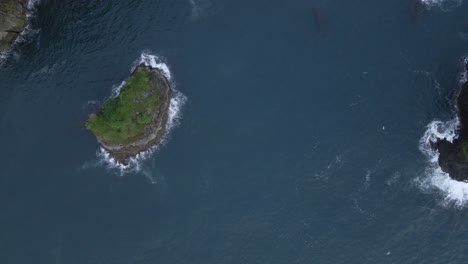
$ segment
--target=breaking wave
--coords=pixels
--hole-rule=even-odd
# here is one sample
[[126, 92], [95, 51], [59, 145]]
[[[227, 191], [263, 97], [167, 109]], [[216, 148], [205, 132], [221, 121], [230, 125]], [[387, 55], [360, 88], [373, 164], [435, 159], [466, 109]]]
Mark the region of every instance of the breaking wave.
[[32, 11], [33, 9], [34, 11], [37, 5], [40, 1], [41, 0], [29, 0], [27, 6], [28, 10]]
[[439, 8], [444, 11], [450, 11], [460, 6], [463, 2], [463, 0], [421, 0], [421, 2], [429, 8], [435, 7]]
[[[420, 139], [419, 146], [420, 151], [428, 158], [429, 164], [425, 171], [425, 176], [416, 178], [416, 181], [421, 188], [426, 191], [437, 191], [441, 193], [443, 197], [442, 205], [454, 205], [457, 207], [463, 207], [468, 205], [468, 183], [454, 180], [450, 178], [448, 173], [444, 172], [438, 164], [439, 152], [430, 145], [442, 139], [452, 142], [458, 137], [457, 132], [460, 125], [460, 121], [457, 116], [456, 118], [445, 122], [436, 120], [429, 124], [422, 138]], [[467, 73], [465, 70], [460, 77], [460, 82], [463, 83], [467, 81]], [[464, 64], [468, 63], [468, 58], [464, 58], [463, 61]]]
[[431, 145], [439, 140], [444, 139], [450, 142], [457, 138], [456, 132], [460, 124], [459, 119], [457, 118], [446, 122], [440, 121], [434, 121], [429, 124], [423, 136], [420, 141], [419, 148], [422, 153], [428, 158], [429, 164], [425, 171], [425, 175], [416, 179], [416, 181], [421, 188], [425, 191], [437, 191], [441, 193], [443, 197], [442, 205], [449, 205], [453, 204], [458, 207], [464, 206], [468, 201], [468, 183], [457, 181], [450, 178], [448, 173], [444, 172], [438, 164], [439, 152], [431, 146]]
[[[168, 120], [166, 126], [166, 132], [160, 143], [154, 146], [148, 150], [140, 153], [137, 156], [130, 159], [128, 165], [123, 165], [112, 158], [106, 150], [101, 147], [97, 152], [97, 155], [99, 159], [99, 164], [102, 164], [111, 169], [119, 169], [122, 175], [123, 173], [133, 171], [137, 172], [141, 170], [142, 162], [152, 156], [153, 153], [158, 150], [160, 146], [165, 144], [168, 141], [170, 132], [179, 124], [182, 116], [181, 110], [187, 99], [185, 95], [176, 89], [176, 85], [172, 78], [172, 75], [168, 66], [163, 59], [148, 52], [143, 52], [138, 60], [135, 61], [132, 66], [130, 72], [133, 72], [136, 67], [142, 63], [148, 66], [161, 70], [169, 81], [173, 92], [173, 96], [170, 101], [168, 116]], [[121, 84], [113, 88], [111, 97], [113, 97], [118, 95], [125, 82], [122, 82]]]

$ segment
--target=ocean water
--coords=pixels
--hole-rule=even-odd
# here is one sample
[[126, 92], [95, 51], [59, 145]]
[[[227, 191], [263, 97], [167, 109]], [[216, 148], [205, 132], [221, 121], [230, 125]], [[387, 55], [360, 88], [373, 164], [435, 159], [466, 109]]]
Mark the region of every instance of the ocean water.
[[[451, 181], [434, 163], [437, 154], [428, 148], [430, 141], [442, 137], [454, 137], [457, 124], [454, 102], [459, 88], [463, 59], [468, 53], [468, 2], [425, 0], [426, 11], [417, 17], [410, 16], [410, 1], [267, 0], [245, 1], [223, 0], [165, 0], [99, 1], [43, 0], [36, 3], [28, 31], [0, 67], [0, 264], [51, 264], [261, 263], [466, 263], [468, 256], [468, 184]], [[93, 136], [83, 128], [87, 116], [116, 91], [135, 65], [142, 60], [165, 68], [180, 96], [172, 105], [173, 123], [164, 143], [134, 162], [130, 168], [115, 168], [100, 151]]]

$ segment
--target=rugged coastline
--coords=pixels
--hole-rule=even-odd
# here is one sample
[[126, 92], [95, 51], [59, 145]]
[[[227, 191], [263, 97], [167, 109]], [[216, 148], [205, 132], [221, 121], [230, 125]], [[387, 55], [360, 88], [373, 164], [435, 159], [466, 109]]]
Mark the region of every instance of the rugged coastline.
[[28, 0], [0, 0], [0, 53], [4, 53], [9, 51], [22, 32], [26, 28], [27, 24]]
[[149, 149], [160, 142], [165, 134], [169, 115], [169, 108], [172, 95], [172, 91], [169, 81], [161, 70], [144, 64], [139, 64], [132, 73], [121, 89], [117, 96], [106, 101], [101, 109], [97, 112], [91, 115], [87, 122], [86, 126], [96, 137], [98, 142], [104, 150], [106, 150], [115, 161], [123, 165], [127, 165], [130, 159], [140, 153]]
[[[449, 174], [450, 178], [455, 179], [453, 180], [468, 182], [468, 80], [463, 80], [460, 88], [460, 92], [456, 100], [457, 111], [459, 123], [457, 131], [457, 138], [450, 141], [446, 139], [440, 139], [432, 145], [433, 147], [438, 150], [439, 154], [438, 163], [443, 171]], [[465, 60], [464, 64], [465, 72], [468, 72], [468, 60]]]

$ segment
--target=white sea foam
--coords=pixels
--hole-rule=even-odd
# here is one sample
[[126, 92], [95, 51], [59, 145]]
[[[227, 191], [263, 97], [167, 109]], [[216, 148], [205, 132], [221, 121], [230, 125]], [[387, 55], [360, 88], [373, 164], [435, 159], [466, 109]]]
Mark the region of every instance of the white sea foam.
[[438, 163], [439, 152], [431, 147], [431, 143], [435, 143], [438, 139], [444, 139], [451, 142], [458, 137], [457, 136], [456, 132], [460, 124], [459, 119], [457, 118], [446, 122], [438, 121], [434, 121], [429, 124], [426, 131], [420, 141], [419, 148], [428, 159], [429, 164], [425, 171], [425, 175], [417, 178], [416, 183], [425, 191], [431, 192], [436, 191], [440, 193], [443, 197], [442, 204], [448, 206], [453, 205], [457, 207], [463, 207], [468, 205], [468, 183], [457, 181], [450, 178], [448, 174], [442, 170]]
[[373, 173], [371, 170], [367, 170], [365, 177], [365, 180], [363, 186], [363, 190], [365, 190], [369, 189], [371, 182], [371, 177]]
[[[141, 55], [139, 59], [134, 62], [131, 67], [130, 72], [133, 72], [136, 68], [137, 67], [143, 63], [144, 65], [153, 67], [154, 68], [159, 69], [164, 75], [171, 83], [171, 87], [175, 90], [175, 84], [173, 83], [171, 74], [170, 70], [168, 66], [164, 61], [165, 60], [155, 55], [153, 55], [147, 51], [144, 51]], [[120, 84], [113, 87], [110, 98], [112, 98], [118, 96], [122, 87], [125, 85], [125, 81], [122, 81]]]
[[[143, 52], [138, 60], [134, 62], [131, 68], [132, 73], [136, 67], [142, 63], [148, 66], [161, 70], [171, 84], [171, 88], [173, 92], [173, 95], [170, 101], [168, 116], [168, 120], [166, 126], [166, 132], [159, 144], [154, 146], [148, 150], [140, 153], [137, 156], [130, 159], [128, 165], [124, 165], [113, 159], [107, 151], [101, 147], [97, 152], [97, 155], [100, 160], [100, 164], [104, 164], [109, 168], [120, 170], [121, 174], [131, 171], [140, 171], [142, 164], [141, 162], [151, 157], [153, 153], [157, 151], [160, 146], [165, 144], [168, 141], [170, 132], [178, 125], [182, 116], [181, 114], [181, 110], [187, 99], [185, 95], [176, 89], [176, 85], [172, 78], [172, 75], [168, 66], [163, 59], [148, 52]], [[123, 82], [112, 89], [112, 98], [118, 95], [125, 82]]]
[[28, 10], [30, 10], [30, 11], [35, 9], [37, 5], [40, 1], [41, 0], [29, 0], [27, 6]]
[[396, 171], [386, 182], [388, 186], [391, 186], [396, 184], [399, 180], [401, 176], [401, 173], [398, 171]]
[[196, 20], [201, 17], [205, 16], [207, 11], [212, 8], [214, 3], [218, 3], [219, 5], [219, 1], [213, 3], [213, 1], [211, 0], [188, 0], [189, 3], [191, 8], [191, 12], [190, 17], [192, 20]]
[[[444, 122], [436, 120], [429, 124], [423, 136], [420, 140], [419, 147], [420, 151], [428, 158], [429, 164], [425, 171], [425, 176], [419, 177], [415, 180], [421, 188], [426, 191], [431, 191], [435, 190], [442, 194], [443, 198], [442, 205], [454, 205], [457, 207], [463, 207], [468, 206], [468, 182], [462, 182], [454, 180], [449, 177], [448, 173], [444, 172], [438, 164], [439, 154], [437, 150], [432, 148], [431, 144], [436, 142], [440, 139], [444, 139], [450, 142], [458, 138], [457, 131], [461, 125], [459, 120], [457, 116], [454, 119]], [[468, 74], [465, 69], [460, 76], [459, 80], [461, 85], [468, 81]], [[464, 57], [461, 61], [464, 70], [468, 61], [468, 57]]]
[[7, 52], [0, 52], [0, 63], [1, 63], [8, 57], [9, 53]]
[[131, 71], [133, 71], [136, 67], [142, 63], [143, 63], [147, 66], [152, 66], [150, 67], [156, 68], [162, 71], [162, 72], [169, 81], [172, 81], [172, 76], [170, 70], [168, 66], [164, 61], [164, 59], [152, 54], [148, 51], [144, 51], [141, 55], [139, 60], [138, 60], [134, 63]]
[[343, 158], [343, 154], [337, 154], [328, 164], [328, 165], [314, 175], [314, 179], [319, 180], [327, 181], [329, 180], [329, 176], [331, 175], [338, 170], [342, 168], [342, 167], [347, 161]]
[[200, 14], [200, 8], [196, 1], [194, 0], [188, 0], [191, 7], [191, 18], [194, 19], [198, 18]]
[[463, 0], [421, 0], [421, 2], [429, 8], [435, 7], [439, 8], [444, 11], [448, 11], [453, 10], [453, 9], [458, 7], [462, 4]]

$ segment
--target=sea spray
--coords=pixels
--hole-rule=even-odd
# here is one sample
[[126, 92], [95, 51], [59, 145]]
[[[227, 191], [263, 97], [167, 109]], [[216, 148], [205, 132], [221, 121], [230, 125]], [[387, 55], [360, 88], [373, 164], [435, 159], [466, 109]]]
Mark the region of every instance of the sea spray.
[[436, 7], [441, 9], [443, 11], [450, 11], [460, 6], [463, 2], [463, 0], [421, 0], [422, 3], [428, 8]]
[[[41, 1], [39, 0], [29, 0], [27, 4], [27, 9], [30, 11], [36, 10], [34, 9], [38, 6], [36, 5]], [[32, 13], [28, 14], [29, 15]]]
[[135, 61], [132, 66], [131, 71], [132, 72], [134, 71], [137, 66], [143, 63], [147, 66], [152, 66], [150, 67], [156, 68], [162, 71], [162, 72], [168, 80], [172, 82], [172, 76], [170, 70], [168, 66], [164, 61], [165, 60], [155, 55], [153, 55], [148, 51], [144, 51], [141, 55], [139, 60]]
[[[122, 175], [128, 172], [137, 172], [141, 170], [141, 162], [147, 159], [163, 145], [168, 141], [170, 132], [178, 125], [182, 116], [181, 114], [181, 110], [187, 99], [185, 95], [176, 89], [176, 86], [169, 68], [162, 58], [161, 58], [146, 51], [141, 54], [140, 58], [133, 63], [130, 72], [133, 72], [138, 65], [143, 64], [159, 69], [165, 76], [169, 80], [173, 94], [170, 102], [168, 114], [168, 119], [165, 133], [160, 143], [145, 151], [141, 152], [134, 157], [130, 158], [127, 165], [122, 164], [113, 159], [110, 155], [104, 148], [100, 147], [96, 154], [99, 159], [99, 164], [104, 164], [107, 168], [119, 170], [121, 175]], [[115, 97], [119, 95], [121, 88], [125, 85], [125, 81], [112, 89], [111, 97]]]
[[[433, 144], [440, 140], [445, 140], [452, 143], [458, 137], [457, 132], [459, 129], [461, 124], [459, 118], [455, 117], [454, 119], [445, 122], [441, 121], [434, 121], [429, 124], [423, 136], [420, 141], [419, 146], [420, 151], [428, 158], [429, 164], [425, 171], [425, 176], [415, 179], [423, 190], [435, 190], [440, 192], [444, 198], [442, 203], [445, 205], [449, 205], [453, 204], [457, 207], [462, 207], [468, 204], [468, 183], [454, 180], [450, 178], [449, 174], [443, 171], [438, 162], [439, 160], [439, 154], [438, 150], [433, 148]], [[459, 78], [460, 86], [466, 82], [467, 82], [467, 72], [466, 65], [468, 62], [468, 57], [464, 57], [461, 61], [465, 70], [462, 73]]]
[[439, 157], [439, 151], [435, 149], [431, 146], [439, 140], [446, 140], [452, 143], [457, 137], [456, 133], [460, 125], [460, 119], [456, 118], [447, 122], [438, 121], [434, 121], [429, 124], [423, 136], [420, 141], [419, 148], [420, 150], [428, 159], [429, 164], [425, 170], [425, 175], [416, 178], [416, 183], [425, 191], [438, 191], [443, 197], [442, 205], [448, 206], [453, 204], [457, 207], [462, 207], [468, 204], [468, 183], [457, 181], [450, 178], [449, 174], [442, 170], [438, 163]]

